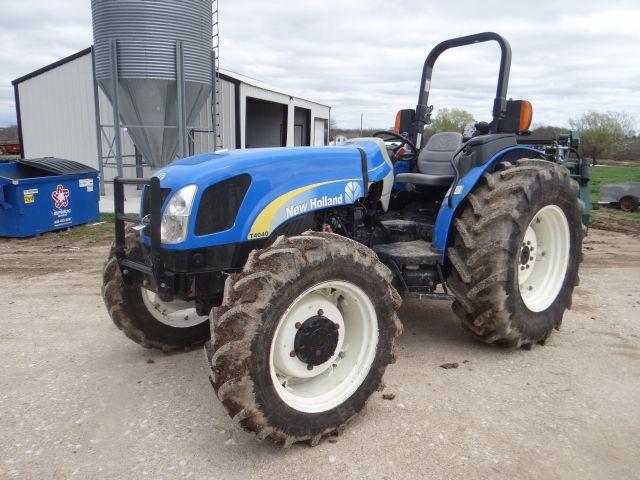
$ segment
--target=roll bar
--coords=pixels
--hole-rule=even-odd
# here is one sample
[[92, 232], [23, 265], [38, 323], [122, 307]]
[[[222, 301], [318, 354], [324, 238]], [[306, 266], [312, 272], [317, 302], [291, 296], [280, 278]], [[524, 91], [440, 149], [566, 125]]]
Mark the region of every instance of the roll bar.
[[499, 34], [492, 32], [485, 32], [446, 40], [437, 45], [429, 54], [424, 64], [418, 101], [416, 109], [414, 138], [416, 139], [416, 145], [420, 145], [424, 127], [429, 121], [433, 107], [428, 105], [428, 100], [434, 64], [439, 56], [448, 49], [490, 41], [494, 41], [498, 43], [501, 49], [501, 57], [497, 89], [493, 109], [493, 121], [490, 128], [494, 133], [498, 129], [498, 120], [504, 117], [506, 113], [506, 99], [511, 63], [511, 48], [507, 40]]

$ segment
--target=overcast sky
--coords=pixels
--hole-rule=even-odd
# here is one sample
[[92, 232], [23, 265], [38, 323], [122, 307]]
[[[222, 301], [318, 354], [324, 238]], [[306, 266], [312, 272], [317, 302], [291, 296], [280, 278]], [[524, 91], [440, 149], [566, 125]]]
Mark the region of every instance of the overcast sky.
[[[625, 111], [634, 115], [640, 128], [640, 0], [538, 0], [534, 2], [402, 0], [396, 1], [356, 0], [221, 0], [221, 66], [257, 78], [278, 87], [332, 106], [332, 114], [340, 127], [358, 126], [363, 112], [365, 127], [389, 127], [398, 109], [415, 107], [422, 65], [430, 49], [443, 39], [484, 31], [497, 31], [510, 41], [513, 51], [509, 97], [530, 99], [534, 107], [534, 123], [566, 125], [569, 118], [590, 110]], [[2, 22], [0, 38], [0, 126], [16, 122], [11, 80], [84, 48], [92, 43], [90, 0], [8, 0], [2, 2]], [[500, 51], [496, 44], [483, 44], [446, 52], [436, 64], [430, 103], [438, 107], [463, 108], [473, 113], [477, 120], [490, 118]]]

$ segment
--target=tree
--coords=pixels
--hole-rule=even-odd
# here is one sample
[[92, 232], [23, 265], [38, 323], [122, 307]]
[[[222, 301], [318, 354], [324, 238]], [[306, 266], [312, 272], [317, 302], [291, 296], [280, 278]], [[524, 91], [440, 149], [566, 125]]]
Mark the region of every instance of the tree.
[[16, 125], [11, 125], [5, 128], [0, 127], [0, 141], [14, 142], [18, 142], [18, 130]]
[[626, 138], [631, 138], [635, 137], [636, 131], [636, 122], [633, 116], [626, 112], [612, 112], [611, 114], [618, 122], [622, 128]]
[[531, 131], [531, 137], [538, 139], [555, 139], [561, 134], [570, 132], [568, 128], [560, 127], [550, 125], [546, 125], [536, 124]]
[[462, 109], [454, 109], [450, 110], [446, 108], [442, 108], [438, 112], [436, 116], [432, 119], [431, 123], [424, 128], [422, 140], [422, 147], [424, 147], [432, 135], [439, 132], [455, 132], [464, 133], [465, 128], [469, 123], [474, 124], [475, 120], [472, 114]]
[[471, 123], [475, 123], [475, 120], [472, 114], [462, 109], [451, 109], [443, 108], [438, 111], [437, 116], [433, 119], [429, 128], [433, 133], [440, 132], [456, 132], [463, 133], [466, 126]]
[[620, 122], [616, 117], [616, 114], [592, 111], [584, 114], [581, 117], [568, 121], [572, 128], [578, 130], [580, 134], [581, 143], [581, 147], [584, 154], [592, 159], [594, 165], [597, 165], [597, 160], [601, 158], [603, 154], [610, 152], [620, 146], [625, 137], [624, 129]]

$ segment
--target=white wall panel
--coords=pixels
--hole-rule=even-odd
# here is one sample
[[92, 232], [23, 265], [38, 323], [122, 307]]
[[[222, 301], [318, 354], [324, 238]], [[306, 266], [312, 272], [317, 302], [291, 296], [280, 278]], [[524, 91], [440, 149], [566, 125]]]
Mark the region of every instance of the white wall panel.
[[98, 168], [94, 99], [91, 55], [88, 54], [18, 84], [22, 132], [25, 156], [29, 158], [52, 156], [73, 160]]
[[[235, 84], [221, 79], [219, 82], [220, 136], [218, 149], [231, 149], [235, 148]], [[213, 133], [193, 132], [194, 154], [210, 152], [214, 151]], [[189, 129], [193, 128], [196, 130], [212, 130], [211, 99], [210, 95], [193, 125], [188, 126]]]

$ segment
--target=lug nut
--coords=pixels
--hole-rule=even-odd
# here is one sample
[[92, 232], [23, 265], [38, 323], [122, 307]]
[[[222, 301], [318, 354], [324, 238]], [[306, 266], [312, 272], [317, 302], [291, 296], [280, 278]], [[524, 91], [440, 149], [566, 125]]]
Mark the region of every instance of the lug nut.
[[529, 241], [525, 242], [528, 244], [526, 245], [531, 245], [531, 242]]
[[339, 330], [340, 326], [339, 324], [335, 323], [334, 326], [335, 330]]
[[324, 315], [324, 311], [323, 309], [319, 309], [317, 312], [318, 317], [319, 316], [323, 316]]
[[526, 269], [529, 269], [530, 267], [530, 266], [528, 263], [526, 266]]
[[521, 266], [520, 268], [521, 270], [525, 270], [525, 266]]
[[297, 354], [296, 354], [295, 350], [292, 350], [290, 353], [290, 357], [296, 357]]
[[307, 370], [311, 371], [314, 368], [312, 364], [308, 364], [307, 366]]
[[296, 322], [295, 324], [295, 328], [298, 329], [300, 329], [302, 325], [301, 324], [300, 322]]

